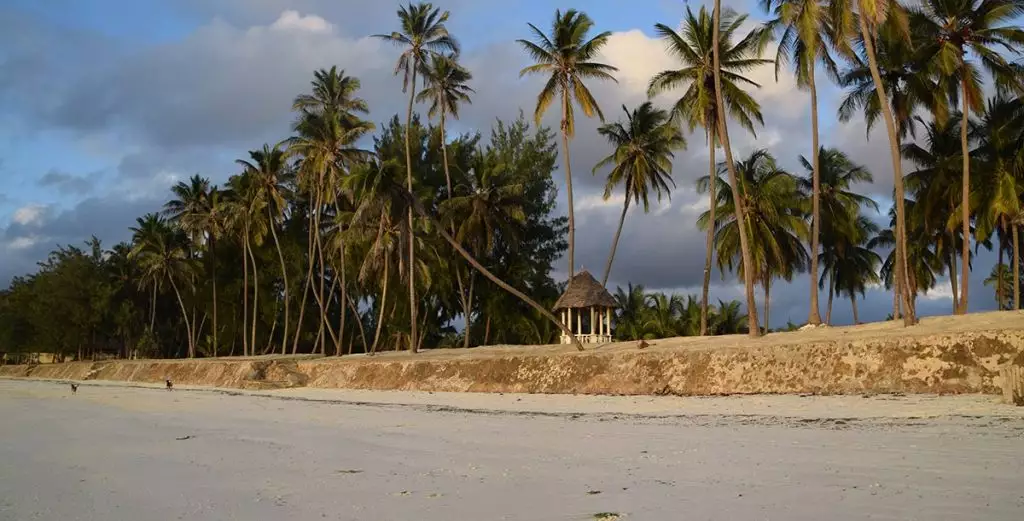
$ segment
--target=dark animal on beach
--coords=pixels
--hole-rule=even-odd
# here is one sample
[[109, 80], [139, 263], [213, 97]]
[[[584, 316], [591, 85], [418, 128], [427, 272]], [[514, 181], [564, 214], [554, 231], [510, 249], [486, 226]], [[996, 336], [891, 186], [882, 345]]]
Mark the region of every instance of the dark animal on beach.
[[637, 345], [638, 349], [643, 349], [647, 347], [648, 347], [649, 344], [645, 341], [641, 339], [638, 343]]
[[72, 392], [72, 394], [76, 394], [77, 393], [78, 385], [73, 383], [71, 384], [70, 384]]
[[169, 391], [171, 391], [173, 387], [173, 383], [168, 379], [165, 380], [166, 384], [166, 389]]

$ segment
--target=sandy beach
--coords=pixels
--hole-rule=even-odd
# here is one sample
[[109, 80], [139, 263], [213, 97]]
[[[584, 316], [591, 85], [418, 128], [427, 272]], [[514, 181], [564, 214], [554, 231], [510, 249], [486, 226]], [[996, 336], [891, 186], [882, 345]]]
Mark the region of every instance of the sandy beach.
[[1001, 405], [995, 396], [762, 396], [702, 398], [413, 393], [302, 389], [259, 392], [175, 389], [88, 382], [73, 396], [65, 383], [0, 380], [0, 519], [7, 520], [272, 520], [507, 519], [511, 520], [664, 519], [964, 519], [1015, 520], [1024, 518], [1024, 409]]

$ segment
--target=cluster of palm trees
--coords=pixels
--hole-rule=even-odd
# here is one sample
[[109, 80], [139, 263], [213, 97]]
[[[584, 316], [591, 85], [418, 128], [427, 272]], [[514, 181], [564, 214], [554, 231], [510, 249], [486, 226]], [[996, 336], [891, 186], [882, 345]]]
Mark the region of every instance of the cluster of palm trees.
[[[616, 340], [646, 340], [679, 336], [696, 336], [700, 334], [705, 308], [695, 296], [691, 295], [684, 296], [659, 292], [649, 292], [641, 285], [628, 284], [626, 289], [619, 287], [613, 296], [618, 306], [615, 329]], [[717, 306], [711, 306], [707, 316], [709, 333], [716, 335], [747, 333], [747, 318], [739, 301], [719, 302]]]
[[[648, 96], [678, 95], [668, 112], [645, 103], [628, 114], [625, 122], [600, 127], [616, 151], [594, 169], [611, 166], [605, 193], [606, 200], [619, 185], [625, 189], [625, 204], [604, 276], [607, 281], [628, 205], [670, 192], [672, 152], [686, 145], [678, 129], [703, 130], [709, 149], [709, 175], [699, 183], [709, 194], [711, 210], [700, 218], [708, 234], [700, 334], [708, 333], [707, 305], [712, 256], [717, 252], [720, 267], [735, 268], [745, 281], [750, 334], [760, 332], [753, 287], [763, 285], [766, 304], [772, 278], [791, 279], [796, 272], [807, 270], [812, 280], [808, 323], [821, 324], [817, 291], [827, 283], [831, 300], [835, 291], [853, 297], [881, 279], [894, 290], [894, 313], [908, 325], [916, 322], [915, 297], [933, 285], [935, 274], [948, 270], [953, 288], [956, 313], [967, 313], [972, 236], [977, 245], [988, 245], [992, 230], [1016, 236], [1024, 167], [1019, 152], [1022, 136], [1020, 97], [1024, 84], [1021, 65], [1014, 62], [1024, 44], [1024, 32], [1013, 20], [1024, 12], [1020, 0], [928, 0], [912, 5], [876, 0], [763, 0], [770, 21], [741, 35], [746, 16], [722, 10], [717, 0], [712, 11], [689, 9], [679, 29], [659, 24], [654, 29], [680, 67], [657, 73], [650, 81]], [[574, 132], [574, 101], [586, 116], [604, 116], [584, 80], [614, 80], [615, 68], [595, 61], [609, 36], [607, 32], [588, 38], [593, 23], [584, 13], [557, 11], [549, 35], [530, 25], [534, 39], [519, 41], [536, 64], [521, 71], [550, 75], [535, 107], [538, 120], [555, 98], [560, 98], [570, 226], [569, 269], [573, 269], [572, 190], [568, 143]], [[763, 121], [759, 104], [749, 90], [761, 87], [743, 73], [773, 62], [778, 72], [792, 66], [798, 86], [810, 92], [812, 139], [810, 159], [800, 158], [810, 177], [801, 180], [781, 171], [768, 151], [758, 151], [742, 161], [734, 161], [727, 128], [730, 121], [753, 133]], [[819, 68], [848, 92], [838, 111], [841, 121], [862, 113], [869, 132], [880, 117], [884, 121], [890, 144], [894, 185], [893, 220], [888, 230], [880, 230], [859, 208], [876, 206], [872, 200], [846, 191], [851, 182], [870, 180], [870, 175], [840, 152], [819, 146], [817, 78]], [[911, 140], [924, 127], [929, 133], [958, 132], [959, 149], [926, 150]], [[986, 76], [998, 93], [986, 103], [982, 94]], [[901, 161], [906, 158], [920, 168], [904, 178]], [[778, 48], [773, 61], [762, 56], [773, 40]], [[723, 148], [726, 161], [716, 165], [715, 148]], [[884, 262], [872, 248], [892, 249]], [[971, 169], [985, 178], [972, 181]], [[1000, 235], [1000, 256], [1007, 241]]]

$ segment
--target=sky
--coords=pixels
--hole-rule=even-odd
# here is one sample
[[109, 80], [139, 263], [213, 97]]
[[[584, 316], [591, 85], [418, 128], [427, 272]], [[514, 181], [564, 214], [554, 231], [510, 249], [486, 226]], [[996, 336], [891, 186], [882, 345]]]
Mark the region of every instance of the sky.
[[[307, 89], [314, 69], [336, 65], [362, 81], [361, 95], [371, 106], [370, 120], [380, 123], [405, 110], [400, 78], [392, 76], [397, 49], [368, 35], [396, 30], [396, 2], [347, 0], [6, 0], [0, 7], [0, 239], [0, 288], [16, 275], [28, 273], [57, 245], [80, 244], [94, 234], [109, 246], [128, 237], [136, 216], [160, 209], [174, 183], [197, 173], [221, 183], [237, 171], [233, 161], [265, 143], [275, 143], [289, 136], [291, 98]], [[451, 11], [449, 29], [462, 45], [462, 62], [473, 73], [473, 100], [450, 131], [488, 133], [494, 121], [532, 113], [542, 80], [517, 76], [528, 59], [514, 40], [529, 37], [527, 22], [547, 28], [557, 7], [584, 9], [600, 29], [613, 32], [602, 59], [618, 68], [618, 83], [594, 84], [591, 88], [609, 120], [622, 118], [622, 106], [634, 107], [643, 102], [649, 77], [674, 65], [651, 30], [656, 23], [678, 26], [688, 6], [696, 10], [702, 4], [677, 0], [590, 0], [586, 2], [444, 0], [436, 4]], [[688, 149], [677, 154], [672, 170], [677, 189], [648, 212], [630, 209], [608, 287], [642, 284], [649, 289], [699, 294], [704, 260], [704, 235], [694, 224], [709, 202], [694, 191], [695, 179], [707, 173], [708, 151], [702, 135], [688, 135]], [[622, 195], [602, 200], [603, 173], [591, 174], [593, 167], [610, 149], [596, 131], [599, 122], [579, 117], [571, 151], [577, 219], [577, 264], [600, 275], [622, 206]], [[809, 100], [787, 73], [776, 79], [773, 65], [749, 73], [762, 86], [754, 94], [761, 104], [766, 124], [753, 135], [731, 127], [735, 158], [766, 147], [793, 173], [804, 174], [797, 157], [811, 153]], [[843, 91], [820, 81], [820, 142], [841, 149], [872, 172], [876, 181], [859, 187], [887, 208], [893, 184], [887, 139], [881, 127], [868, 136], [860, 119], [841, 125], [834, 116]], [[776, 281], [771, 291], [772, 327], [806, 320], [810, 277], [801, 274], [791, 283]], [[970, 290], [972, 310], [995, 309], [993, 290], [982, 285], [996, 259], [983, 250], [975, 261]], [[859, 305], [862, 321], [881, 320], [891, 311], [891, 293], [874, 287]], [[942, 276], [939, 286], [920, 298], [919, 313], [946, 314], [952, 307], [948, 279]], [[711, 297], [726, 300], [742, 298], [742, 285], [732, 275], [713, 272]], [[749, 27], [766, 18], [753, 0], [731, 0], [724, 4], [749, 15]], [[833, 322], [851, 323], [850, 301], [835, 300]], [[564, 213], [564, 173], [555, 171], [561, 202]], [[561, 261], [555, 263], [555, 279], [564, 279], [568, 267]], [[557, 129], [557, 114], [553, 110], [542, 122]], [[672, 97], [662, 95], [654, 104], [667, 107]], [[827, 294], [821, 293], [823, 315]]]

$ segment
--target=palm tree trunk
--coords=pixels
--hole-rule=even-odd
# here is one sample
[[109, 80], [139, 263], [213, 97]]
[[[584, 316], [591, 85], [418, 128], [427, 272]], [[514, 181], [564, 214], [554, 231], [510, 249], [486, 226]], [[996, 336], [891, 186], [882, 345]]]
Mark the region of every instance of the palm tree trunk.
[[173, 288], [181, 310], [183, 319], [185, 323], [187, 335], [189, 339], [188, 352], [188, 358], [194, 358], [195, 354], [195, 346], [193, 342], [192, 329], [188, 317], [188, 312], [177, 286], [172, 276], [167, 278], [169, 278]]
[[[706, 252], [703, 279], [700, 325], [700, 336], [707, 336], [708, 330], [709, 291], [712, 261], [713, 261], [713, 243], [715, 227], [716, 191], [717, 174], [715, 170], [715, 130], [710, 127], [706, 130], [709, 147], [709, 221], [706, 242]], [[714, 119], [709, 113], [706, 118], [709, 123]]]
[[808, 79], [811, 101], [812, 125], [813, 168], [812, 177], [812, 207], [810, 267], [810, 306], [808, 318], [808, 324], [817, 325], [821, 323], [818, 298], [818, 260], [820, 225], [820, 159], [817, 94], [815, 80], [815, 65], [816, 51], [812, 51], [808, 68]]
[[[408, 283], [409, 289], [410, 321], [410, 348], [413, 353], [417, 352], [416, 342], [417, 336], [417, 303], [415, 291], [415, 235], [413, 210], [410, 206], [408, 213], [409, 237], [408, 245], [409, 271]], [[411, 86], [407, 111], [407, 122], [405, 132], [405, 149], [407, 172], [407, 189], [410, 194], [414, 194], [413, 187], [411, 149], [411, 124], [414, 99], [416, 92], [416, 77], [418, 65], [418, 58], [413, 57]]]
[[384, 269], [381, 298], [379, 304], [380, 310], [373, 342], [371, 350], [371, 354], [376, 352], [379, 342], [384, 316], [388, 285], [389, 267], [389, 259], [385, 253]]
[[956, 257], [954, 236], [950, 232], [949, 237], [950, 239], [947, 258], [952, 295], [953, 314], [955, 314], [959, 303], [958, 278], [956, 272]]
[[489, 313], [485, 323], [485, 330], [484, 341], [483, 345], [488, 345], [489, 341], [491, 326], [491, 317]]
[[217, 300], [216, 254], [215, 243], [215, 239], [211, 234], [210, 241], [211, 267], [211, 277], [213, 297], [212, 300], [212, 340], [213, 356], [217, 358], [218, 352], [218, 323]]
[[312, 215], [309, 221], [307, 250], [308, 266], [304, 288], [299, 310], [295, 332], [293, 339], [292, 350], [293, 355], [297, 353], [298, 344], [300, 339], [305, 309], [308, 301], [308, 293], [311, 288], [314, 263], [314, 242], [313, 235], [314, 231]]
[[[970, 154], [968, 142], [968, 126], [970, 110], [967, 91], [968, 87], [967, 83], [968, 79], [966, 74], [962, 74], [961, 94], [962, 102], [961, 132], [962, 162], [963, 173], [962, 178], [961, 219], [962, 246], [961, 283], [960, 304], [957, 314], [966, 314], [968, 310], [969, 277], [970, 265], [969, 261], [970, 249], [970, 210], [969, 205], [970, 185]], [[961, 71], [965, 71], [965, 64], [961, 53]]]
[[721, 85], [721, 72], [719, 36], [720, 30], [721, 0], [715, 0], [713, 15], [713, 47], [714, 79], [718, 128], [725, 154], [725, 158], [733, 195], [735, 210], [735, 217], [738, 227], [743, 264], [748, 315], [748, 325], [749, 335], [753, 337], [760, 336], [759, 324], [754, 293], [754, 281], [753, 264], [746, 225], [744, 204], [734, 164], [728, 131], [724, 103], [724, 98]]
[[269, 225], [279, 260], [281, 269], [283, 288], [284, 312], [284, 326], [282, 334], [282, 351], [287, 343], [287, 338], [289, 333], [290, 319], [290, 304], [288, 278], [286, 266], [276, 230], [276, 224], [270, 210], [270, 205], [268, 204], [267, 209]]
[[1020, 310], [1020, 292], [1019, 269], [1019, 259], [1020, 257], [1018, 235], [1018, 225], [1014, 222], [1012, 225], [1013, 257], [1013, 276], [1014, 310]]
[[[350, 296], [347, 297], [347, 302], [351, 310], [356, 318], [363, 346], [364, 353], [368, 353], [370, 351], [361, 317], [356, 306]], [[348, 354], [351, 354], [352, 350], [351, 343]]]
[[463, 302], [463, 307], [465, 319], [464, 332], [464, 348], [469, 348], [470, 344], [471, 318], [473, 297], [475, 278], [472, 273], [468, 273], [468, 297]]
[[243, 322], [241, 332], [243, 343], [243, 356], [249, 356], [248, 339], [246, 334], [248, 322], [248, 269], [249, 265], [247, 253], [248, 243], [248, 226], [246, 226], [243, 232], [245, 235], [242, 241], [243, 250], [242, 254], [243, 266]]
[[404, 194], [411, 201], [411, 206], [421, 216], [429, 220], [447, 242], [474, 268], [497, 285], [534, 309], [557, 326], [564, 333], [571, 336], [577, 349], [583, 351], [583, 345], [576, 339], [571, 330], [567, 327], [543, 306], [502, 280], [484, 267], [448, 233], [438, 219], [428, 214], [419, 201], [410, 193]]
[[766, 335], [769, 331], [770, 325], [770, 287], [771, 279], [769, 275], [766, 275], [764, 279], [764, 326], [763, 330]]
[[[319, 216], [318, 219], [318, 230], [315, 237], [316, 249], [320, 266], [320, 288], [319, 295], [313, 295], [316, 297], [321, 310], [321, 329], [326, 329], [331, 338], [332, 342], [337, 345], [338, 339], [327, 317], [330, 302], [327, 295], [324, 291], [324, 281], [326, 277], [323, 250], [319, 229]], [[325, 355], [326, 336], [321, 335], [318, 343], [319, 347], [319, 354]], [[328, 293], [333, 294], [333, 289]]]
[[[251, 355], [255, 356], [256, 340], [256, 328], [258, 320], [258, 296], [259, 292], [258, 281], [258, 268], [251, 243], [248, 247], [249, 257], [252, 263], [253, 271], [252, 275], [253, 281], [253, 302], [251, 330], [251, 338], [249, 343]], [[248, 234], [245, 241], [249, 242]]]
[[608, 260], [607, 261], [602, 280], [601, 285], [606, 286], [610, 273], [619, 240], [629, 205], [630, 196], [627, 182], [627, 186], [623, 208], [617, 230], [614, 236]]
[[854, 325], [857, 325], [861, 323], [859, 319], [857, 304], [856, 299], [856, 294], [851, 292], [851, 302], [853, 315]]
[[834, 291], [833, 281], [831, 275], [829, 277], [829, 294], [828, 298], [826, 318], [825, 320], [827, 325], [831, 326], [831, 319]]
[[338, 338], [339, 343], [336, 348], [336, 356], [342, 356], [340, 343], [344, 337], [347, 313], [345, 304], [347, 301], [347, 284], [345, 266], [344, 244], [342, 243], [339, 253], [340, 259], [339, 264], [340, 282], [341, 286], [340, 291], [340, 314]]
[[[897, 269], [898, 279], [906, 280], [908, 271], [905, 225], [904, 190], [899, 147], [899, 139], [893, 115], [879, 71], [872, 36], [869, 30], [867, 18], [863, 16], [858, 16], [859, 22], [871, 73], [879, 103], [885, 122], [890, 144], [890, 149], [894, 180], [896, 216]], [[904, 326], [916, 325], [916, 315], [912, 301], [913, 297], [909, 291], [909, 284], [904, 284], [902, 290]], [[868, 12], [861, 5], [861, 13]], [[898, 253], [903, 251], [904, 255]]]
[[151, 310], [150, 325], [149, 330], [152, 335], [154, 333], [156, 308], [157, 296], [158, 284], [154, 279], [153, 288], [153, 294], [151, 306]]
[[569, 130], [568, 128], [569, 94], [563, 91], [562, 102], [562, 110], [561, 129], [563, 149], [563, 155], [566, 172], [566, 186], [568, 206], [568, 246], [569, 280], [574, 276], [574, 268], [575, 224], [574, 213], [573, 192], [570, 157], [568, 135]]
[[998, 248], [997, 275], [996, 291], [997, 295], [997, 310], [1001, 311], [1004, 310], [1003, 280], [1002, 273], [1004, 269], [1003, 262], [1004, 254], [1002, 242], [1000, 238]]

